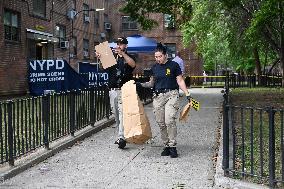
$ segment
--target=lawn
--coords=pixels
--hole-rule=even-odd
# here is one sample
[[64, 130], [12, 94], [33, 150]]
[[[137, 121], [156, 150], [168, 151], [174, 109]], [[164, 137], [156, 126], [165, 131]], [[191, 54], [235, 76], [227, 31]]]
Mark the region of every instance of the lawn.
[[[232, 169], [236, 170], [234, 176], [237, 178], [242, 178], [258, 183], [263, 183], [267, 184], [267, 179], [269, 175], [269, 107], [273, 107], [275, 111], [274, 117], [275, 133], [275, 175], [280, 187], [284, 187], [279, 183], [283, 182], [282, 171], [282, 164], [283, 144], [283, 120], [284, 98], [284, 88], [239, 88], [237, 89], [233, 89], [230, 93], [230, 103], [235, 106], [230, 111], [231, 119], [231, 133], [233, 133], [232, 138], [232, 147], [231, 152], [232, 156], [235, 155], [235, 158], [230, 157], [232, 160]], [[249, 175], [254, 177], [246, 177]]]

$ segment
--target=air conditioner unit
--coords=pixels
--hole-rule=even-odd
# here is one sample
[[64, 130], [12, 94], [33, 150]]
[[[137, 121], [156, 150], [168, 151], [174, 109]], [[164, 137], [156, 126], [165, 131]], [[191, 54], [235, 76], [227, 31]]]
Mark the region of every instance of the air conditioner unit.
[[165, 28], [168, 28], [169, 27], [169, 23], [167, 22], [164, 23]]
[[60, 48], [65, 49], [69, 47], [69, 42], [67, 41], [60, 41]]
[[69, 10], [67, 14], [68, 18], [70, 19], [74, 19], [74, 18], [77, 13], [75, 10]]
[[83, 51], [83, 56], [85, 57], [89, 57], [89, 52], [87, 51]]
[[85, 23], [86, 22], [90, 22], [90, 17], [86, 16], [84, 18]]
[[112, 27], [111, 23], [105, 22], [104, 25], [105, 30], [111, 30], [111, 25]]
[[164, 24], [165, 28], [175, 28], [175, 24], [172, 22], [165, 22]]

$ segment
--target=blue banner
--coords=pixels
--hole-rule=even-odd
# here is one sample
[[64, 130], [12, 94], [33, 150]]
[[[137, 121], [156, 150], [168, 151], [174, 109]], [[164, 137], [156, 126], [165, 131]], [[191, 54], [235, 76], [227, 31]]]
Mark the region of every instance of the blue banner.
[[85, 88], [88, 87], [88, 80], [81, 76], [68, 64], [66, 60], [34, 60], [29, 62], [29, 71], [28, 76], [29, 88], [31, 95], [42, 95], [49, 90], [57, 92], [65, 91], [69, 91], [75, 89]]
[[81, 63], [80, 61], [79, 66], [79, 73], [85, 77], [88, 81], [89, 87], [94, 86], [99, 86], [106, 85], [108, 82], [108, 75], [104, 70], [99, 68], [98, 64]]

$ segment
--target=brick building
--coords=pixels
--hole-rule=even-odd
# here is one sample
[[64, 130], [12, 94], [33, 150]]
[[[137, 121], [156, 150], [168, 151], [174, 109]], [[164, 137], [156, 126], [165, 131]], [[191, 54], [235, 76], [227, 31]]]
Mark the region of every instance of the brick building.
[[[77, 69], [77, 62], [92, 62], [96, 61], [94, 55], [94, 45], [102, 41], [104, 27], [103, 24], [103, 12], [98, 10], [106, 5], [104, 0], [70, 0], [66, 1], [58, 0], [0, 0], [0, 18], [1, 22], [0, 27], [0, 95], [25, 94], [28, 92], [27, 73], [28, 60], [43, 59], [64, 59], [68, 61], [74, 69]], [[81, 11], [83, 10], [91, 10], [89, 11]]]
[[[92, 63], [97, 62], [94, 51], [95, 45], [105, 40], [112, 41], [119, 36], [128, 36], [138, 34], [155, 39], [159, 42], [165, 43], [170, 49], [169, 56], [174, 55], [176, 50], [180, 50], [186, 66], [186, 74], [199, 75], [202, 73], [202, 64], [199, 58], [192, 53], [194, 48], [191, 49], [183, 47], [181, 33], [168, 22], [165, 15], [159, 14], [152, 15], [160, 23], [159, 27], [147, 32], [142, 31], [136, 23], [130, 20], [128, 16], [120, 13], [119, 9], [123, 4], [124, 0], [51, 0], [0, 0], [0, 95], [24, 94], [28, 93], [28, 84], [27, 77], [28, 61], [38, 59], [66, 59], [76, 71], [78, 62], [85, 62]], [[150, 68], [154, 62], [154, 58], [153, 54], [144, 54], [140, 53], [136, 54], [138, 64], [135, 73], [142, 73], [144, 69]], [[104, 8], [103, 12], [100, 8]]]
[[[176, 51], [180, 51], [181, 57], [185, 63], [185, 75], [202, 75], [203, 69], [203, 64], [199, 56], [195, 52], [195, 45], [193, 44], [189, 47], [185, 48], [182, 43], [182, 35], [180, 31], [170, 22], [169, 15], [157, 14], [151, 14], [150, 16], [156, 20], [160, 25], [150, 31], [142, 31], [136, 23], [136, 22], [130, 20], [128, 16], [121, 13], [119, 10], [123, 5], [126, 2], [122, 0], [108, 0], [108, 6], [110, 6], [106, 9], [106, 13], [111, 23], [111, 30], [107, 30], [109, 39], [112, 40], [120, 36], [128, 36], [138, 34], [151, 38], [155, 39], [157, 42], [161, 42], [167, 46], [169, 51], [168, 54], [171, 57], [175, 57]], [[135, 70], [136, 73], [141, 73], [145, 69], [150, 68], [155, 62], [153, 53], [151, 54], [139, 53], [137, 56], [137, 66]]]

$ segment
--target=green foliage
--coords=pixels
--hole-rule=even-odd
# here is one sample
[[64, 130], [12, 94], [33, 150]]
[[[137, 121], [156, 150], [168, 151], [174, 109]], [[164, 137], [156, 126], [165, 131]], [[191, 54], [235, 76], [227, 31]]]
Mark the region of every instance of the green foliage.
[[[183, 42], [185, 47], [194, 42], [197, 46], [197, 52], [203, 57], [204, 63], [204, 67], [206, 71], [215, 70], [216, 64], [223, 68], [230, 68], [246, 72], [253, 72], [258, 58], [262, 64], [262, 66], [271, 64], [277, 57], [281, 57], [279, 40], [281, 36], [284, 36], [284, 2], [277, 0], [257, 0], [253, 1], [247, 0], [204, 0], [200, 1], [192, 0], [147, 0], [143, 1], [131, 0], [126, 0], [127, 4], [121, 10], [132, 18], [140, 23], [143, 29], [148, 30], [159, 24], [150, 17], [150, 13], [162, 13], [172, 15], [177, 25], [181, 30], [183, 35]], [[254, 53], [256, 50], [260, 56]]]
[[133, 19], [137, 21], [141, 25], [143, 30], [149, 30], [158, 25], [157, 21], [151, 18], [150, 19], [149, 13], [162, 13], [171, 15], [175, 18], [175, 22], [180, 23], [182, 23], [184, 19], [185, 20], [189, 19], [191, 15], [192, 9], [190, 1], [182, 0], [166, 0], [168, 1], [160, 0], [145, 0], [141, 1], [133, 0], [126, 0], [126, 6], [122, 7], [120, 11], [127, 14]]

